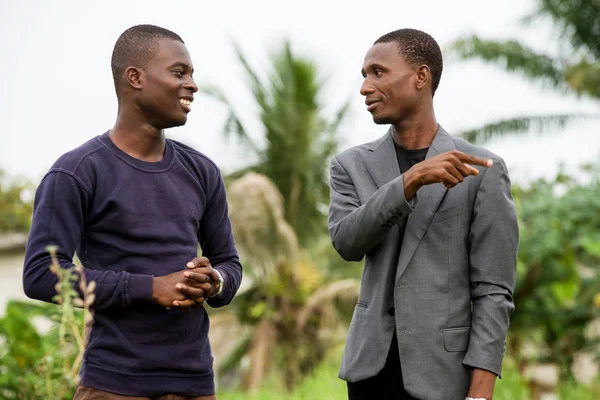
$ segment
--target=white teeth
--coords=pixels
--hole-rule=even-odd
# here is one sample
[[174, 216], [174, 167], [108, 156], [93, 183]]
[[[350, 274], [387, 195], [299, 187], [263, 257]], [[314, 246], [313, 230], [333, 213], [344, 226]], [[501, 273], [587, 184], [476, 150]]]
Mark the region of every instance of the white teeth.
[[179, 99], [180, 103], [186, 107], [189, 108], [191, 107], [191, 101], [190, 101], [186, 99]]

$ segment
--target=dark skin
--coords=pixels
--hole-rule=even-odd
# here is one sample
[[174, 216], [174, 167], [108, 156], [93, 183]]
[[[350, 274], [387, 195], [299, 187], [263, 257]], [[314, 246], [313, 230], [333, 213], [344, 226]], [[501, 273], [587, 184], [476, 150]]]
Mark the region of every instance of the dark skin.
[[[438, 127], [433, 108], [432, 78], [430, 68], [426, 65], [414, 65], [407, 63], [400, 53], [397, 45], [393, 42], [375, 44], [366, 54], [362, 71], [364, 79], [360, 92], [363, 96], [376, 124], [391, 124], [393, 132], [393, 138], [396, 143], [408, 149], [419, 149], [429, 147], [437, 133]], [[423, 186], [442, 182], [448, 189], [458, 185], [471, 175], [476, 175], [480, 172], [473, 165], [490, 168], [493, 164], [492, 159], [483, 159], [455, 150], [435, 156], [416, 164], [404, 173], [404, 192], [406, 200], [411, 200]], [[468, 397], [492, 399], [497, 374], [481, 369], [474, 369]]]
[[[176, 40], [164, 39], [159, 41], [157, 51], [146, 64], [128, 67], [121, 77], [118, 89], [118, 100], [119, 106], [117, 120], [110, 132], [110, 137], [115, 145], [133, 157], [148, 162], [157, 162], [162, 159], [165, 149], [164, 129], [185, 124], [194, 94], [199, 90], [193, 79], [194, 70], [190, 55], [183, 43]], [[213, 283], [218, 279], [207, 258], [199, 257], [188, 262], [187, 268], [167, 275], [153, 278], [153, 298], [156, 304], [167, 308], [176, 307], [185, 308], [201, 304], [214, 293]]]
[[111, 140], [122, 150], [134, 157], [147, 162], [156, 162], [162, 159], [165, 149], [164, 129], [185, 124], [190, 109], [181, 104], [182, 99], [192, 102], [194, 93], [199, 90], [193, 79], [193, 65], [189, 54], [184, 44], [176, 40], [164, 39], [159, 41], [158, 50], [145, 66], [131, 66], [126, 69], [119, 82], [118, 97], [119, 108], [116, 122], [110, 133]]
[[189, 269], [175, 272], [161, 277], [153, 277], [153, 299], [155, 303], [166, 308], [177, 307], [186, 308], [201, 304], [213, 295], [215, 290], [214, 283], [219, 280], [207, 257], [197, 257], [192, 260], [185, 266]]

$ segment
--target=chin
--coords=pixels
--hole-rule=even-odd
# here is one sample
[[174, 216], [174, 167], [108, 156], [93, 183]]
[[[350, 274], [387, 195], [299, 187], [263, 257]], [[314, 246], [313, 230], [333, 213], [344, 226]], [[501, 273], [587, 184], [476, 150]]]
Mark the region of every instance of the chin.
[[373, 115], [373, 120], [375, 124], [382, 125], [392, 124], [392, 120], [389, 118], [385, 116], [377, 116]]
[[176, 127], [185, 125], [187, 121], [187, 115], [184, 117], [180, 118], [170, 121], [169, 126], [170, 127]]

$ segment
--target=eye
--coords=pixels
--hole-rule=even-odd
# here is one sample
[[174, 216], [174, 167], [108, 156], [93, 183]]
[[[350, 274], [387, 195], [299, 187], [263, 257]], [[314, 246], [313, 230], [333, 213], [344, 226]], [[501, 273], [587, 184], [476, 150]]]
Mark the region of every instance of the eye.
[[381, 78], [383, 74], [383, 71], [379, 70], [375, 70], [375, 72], [374, 73], [376, 77]]
[[174, 74], [179, 77], [183, 77], [183, 71], [181, 70], [176, 70], [172, 72], [174, 73]]

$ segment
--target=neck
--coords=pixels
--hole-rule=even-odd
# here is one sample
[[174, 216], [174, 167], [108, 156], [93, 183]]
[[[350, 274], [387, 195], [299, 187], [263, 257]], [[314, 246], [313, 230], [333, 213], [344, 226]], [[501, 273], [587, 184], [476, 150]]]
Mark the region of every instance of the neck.
[[111, 139], [115, 145], [123, 151], [135, 158], [149, 162], [159, 162], [163, 157], [165, 149], [165, 139], [163, 130], [158, 129], [150, 124], [136, 113], [131, 110], [124, 110], [119, 108], [117, 119], [109, 134]]
[[423, 111], [402, 120], [392, 125], [393, 138], [396, 143], [407, 149], [418, 149], [425, 148], [430, 146], [438, 130], [438, 125], [432, 107], [430, 108], [422, 108]]

